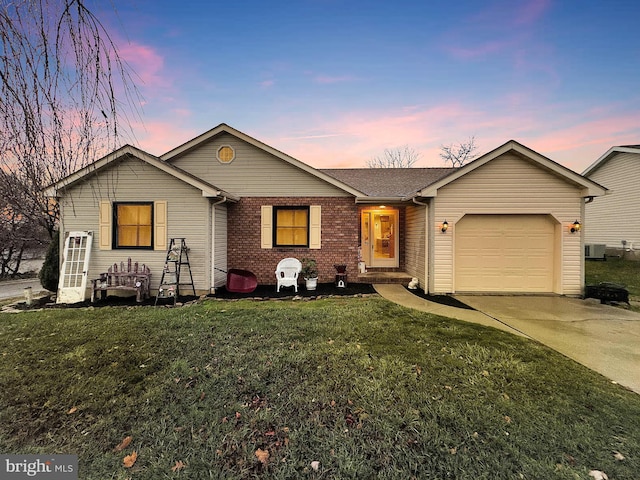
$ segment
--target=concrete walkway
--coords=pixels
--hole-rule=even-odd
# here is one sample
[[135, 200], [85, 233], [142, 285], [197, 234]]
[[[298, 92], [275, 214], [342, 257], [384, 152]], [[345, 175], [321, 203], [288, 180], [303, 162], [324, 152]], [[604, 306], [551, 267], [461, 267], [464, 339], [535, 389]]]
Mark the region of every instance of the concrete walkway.
[[375, 285], [376, 292], [389, 300], [404, 306], [452, 318], [481, 324], [528, 337], [540, 342], [616, 382], [640, 394], [640, 314], [620, 308], [601, 304], [596, 300], [586, 300], [557, 296], [511, 296], [469, 295], [455, 296], [460, 301], [476, 310], [468, 310], [442, 305], [425, 300], [408, 292], [402, 285]]

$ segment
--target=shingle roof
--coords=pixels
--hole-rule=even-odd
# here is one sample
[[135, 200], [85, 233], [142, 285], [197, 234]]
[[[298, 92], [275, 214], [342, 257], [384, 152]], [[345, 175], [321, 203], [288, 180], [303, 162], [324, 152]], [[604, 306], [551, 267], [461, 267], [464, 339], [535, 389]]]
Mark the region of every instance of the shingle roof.
[[449, 167], [441, 168], [364, 168], [342, 169], [321, 169], [320, 171], [370, 196], [377, 197], [406, 197], [439, 180], [458, 169]]

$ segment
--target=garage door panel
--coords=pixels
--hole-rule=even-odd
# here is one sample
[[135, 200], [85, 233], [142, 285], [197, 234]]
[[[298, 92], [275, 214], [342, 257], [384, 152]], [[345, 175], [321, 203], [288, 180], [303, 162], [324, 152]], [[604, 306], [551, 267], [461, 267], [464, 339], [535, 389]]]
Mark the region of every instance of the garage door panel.
[[552, 219], [545, 215], [470, 215], [465, 217], [456, 224], [455, 235], [455, 289], [459, 292], [553, 292], [553, 274], [555, 226]]

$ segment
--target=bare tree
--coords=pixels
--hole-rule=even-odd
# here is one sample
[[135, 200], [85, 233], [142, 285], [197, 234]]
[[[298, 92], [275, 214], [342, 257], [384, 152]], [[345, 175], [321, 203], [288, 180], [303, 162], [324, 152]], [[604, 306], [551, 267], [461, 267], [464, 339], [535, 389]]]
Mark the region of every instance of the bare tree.
[[127, 120], [131, 114], [138, 114], [136, 104], [139, 99], [128, 69], [119, 56], [117, 48], [102, 23], [87, 7], [84, 0], [0, 0], [0, 132], [0, 179], [5, 186], [4, 192], [16, 192], [11, 196], [3, 196], [0, 210], [7, 208], [16, 220], [40, 222], [51, 235], [56, 227], [57, 211], [42, 194], [42, 188], [70, 174], [115, 148], [123, 134], [130, 134]]
[[406, 145], [405, 146], [388, 149], [384, 149], [384, 156], [377, 156], [367, 161], [366, 165], [370, 168], [408, 168], [413, 166], [415, 162], [419, 159], [420, 153]]
[[479, 156], [476, 152], [478, 148], [475, 142], [475, 136], [471, 136], [466, 142], [462, 142], [457, 144], [441, 145], [441, 151], [440, 156], [446, 163], [450, 163], [452, 167], [460, 167]]
[[27, 212], [33, 209], [29, 204], [33, 199], [25, 194], [26, 188], [16, 187], [20, 183], [8, 173], [0, 177], [0, 197], [2, 201], [0, 209], [0, 278], [13, 277], [19, 273], [25, 253], [29, 251], [41, 251], [44, 243], [48, 237], [47, 231], [41, 222], [34, 220], [34, 216], [24, 215], [18, 212], [14, 206], [19, 204], [22, 211]]

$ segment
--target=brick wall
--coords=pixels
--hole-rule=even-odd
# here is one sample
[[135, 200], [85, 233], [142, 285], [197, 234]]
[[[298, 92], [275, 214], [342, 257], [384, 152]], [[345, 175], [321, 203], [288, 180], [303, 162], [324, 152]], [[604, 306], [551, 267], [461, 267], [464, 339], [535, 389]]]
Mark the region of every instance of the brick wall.
[[[355, 279], [357, 272], [357, 255], [359, 243], [359, 220], [358, 209], [352, 197], [299, 197], [293, 198], [245, 197], [235, 204], [228, 205], [228, 268], [236, 268], [249, 270], [255, 274], [260, 284], [276, 284], [274, 272], [279, 261], [287, 257], [294, 257], [300, 259], [307, 257], [316, 259], [319, 271], [319, 282], [330, 282], [334, 280], [336, 271], [333, 264], [347, 264], [348, 277]], [[270, 249], [260, 248], [261, 227], [261, 205], [288, 206], [321, 205], [321, 249], [275, 247]]]

